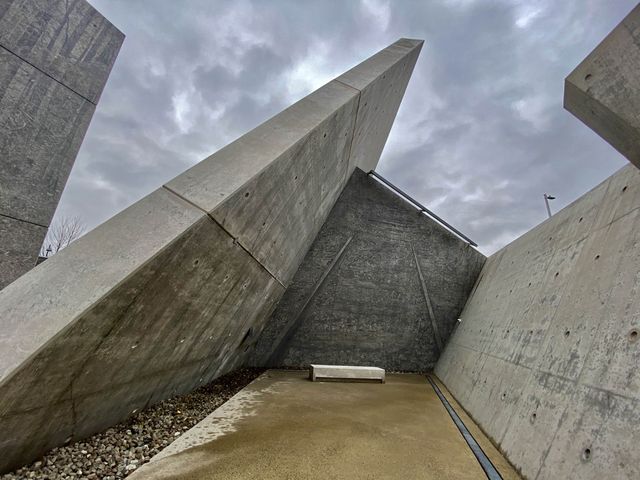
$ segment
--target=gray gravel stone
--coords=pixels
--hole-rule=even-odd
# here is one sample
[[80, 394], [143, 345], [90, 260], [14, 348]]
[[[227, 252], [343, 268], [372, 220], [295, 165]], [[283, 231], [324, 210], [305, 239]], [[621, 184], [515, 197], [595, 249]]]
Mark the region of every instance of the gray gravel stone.
[[128, 420], [82, 441], [54, 449], [36, 462], [12, 472], [0, 476], [0, 480], [37, 479], [47, 480], [70, 479], [95, 479], [114, 480], [123, 478], [147, 462], [157, 453], [225, 402], [265, 370], [252, 368], [236, 370], [189, 394], [172, 398], [132, 415]]

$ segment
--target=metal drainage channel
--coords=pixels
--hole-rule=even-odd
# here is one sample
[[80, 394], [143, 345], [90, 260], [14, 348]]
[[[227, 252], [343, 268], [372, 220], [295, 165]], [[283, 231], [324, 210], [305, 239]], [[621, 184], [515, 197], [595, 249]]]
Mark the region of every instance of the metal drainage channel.
[[427, 379], [431, 385], [446, 409], [478, 461], [485, 473], [488, 479], [493, 480], [503, 480], [503, 478], [464, 424], [451, 405], [444, 396], [439, 388], [428, 375]]

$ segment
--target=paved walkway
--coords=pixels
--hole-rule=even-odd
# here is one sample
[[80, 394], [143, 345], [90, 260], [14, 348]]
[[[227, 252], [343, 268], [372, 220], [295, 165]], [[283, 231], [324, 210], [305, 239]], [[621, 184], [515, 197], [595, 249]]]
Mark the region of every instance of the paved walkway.
[[[272, 370], [260, 377], [193, 429], [183, 435], [159, 455], [129, 478], [133, 480], [152, 479], [275, 479], [281, 480], [376, 479], [483, 479], [487, 477], [438, 397], [424, 376], [409, 374], [387, 374], [387, 384], [359, 383], [316, 383], [308, 381], [306, 372]], [[519, 478], [506, 462], [454, 403], [469, 429], [506, 480]]]

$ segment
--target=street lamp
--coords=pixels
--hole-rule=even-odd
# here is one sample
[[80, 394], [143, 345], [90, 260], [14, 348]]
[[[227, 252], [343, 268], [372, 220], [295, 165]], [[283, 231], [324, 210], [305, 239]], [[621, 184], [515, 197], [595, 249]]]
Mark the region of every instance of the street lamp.
[[549, 219], [552, 216], [549, 203], [549, 200], [553, 200], [556, 198], [555, 196], [545, 193], [543, 194], [547, 211]]

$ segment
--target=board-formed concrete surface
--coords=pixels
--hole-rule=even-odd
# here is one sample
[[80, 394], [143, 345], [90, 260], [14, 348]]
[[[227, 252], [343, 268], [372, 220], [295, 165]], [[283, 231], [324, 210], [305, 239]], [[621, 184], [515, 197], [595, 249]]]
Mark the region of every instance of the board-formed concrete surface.
[[391, 370], [426, 371], [433, 368], [440, 354], [440, 346], [446, 343], [485, 260], [483, 255], [432, 219], [420, 213], [416, 208], [360, 169], [356, 169], [297, 272], [292, 282], [260, 336], [250, 363], [259, 366], [304, 366], [314, 363], [345, 365], [374, 365]]
[[123, 34], [84, 0], [70, 2], [62, 0], [3, 0], [0, 4], [0, 219], [0, 289], [35, 266], [40, 248], [99, 98], [124, 38]]
[[[175, 394], [186, 392], [240, 366], [354, 169], [366, 158], [367, 167], [378, 160], [381, 136], [385, 137], [394, 118], [423, 41], [402, 39], [351, 70], [348, 77], [327, 84], [120, 213], [0, 291], [0, 431], [13, 433], [0, 436], [0, 472], [30, 460], [49, 448], [85, 436], [120, 421], [134, 411]], [[361, 107], [363, 97], [373, 90], [381, 93], [368, 98]], [[362, 138], [355, 143], [354, 132]]]
[[[271, 370], [265, 373], [129, 477], [133, 480], [204, 479], [372, 479], [476, 480], [487, 477], [432, 388], [423, 376], [412, 374], [389, 374], [386, 384], [360, 383], [317, 383], [309, 381], [305, 372]], [[505, 480], [517, 480], [518, 475], [486, 440], [478, 430], [474, 429], [474, 435]]]
[[500, 446], [512, 463], [529, 479], [640, 479], [640, 369], [640, 200], [640, 170], [629, 164], [572, 204], [490, 257], [487, 261], [461, 316], [462, 322], [455, 332], [436, 367], [436, 372], [459, 402]]
[[640, 80], [640, 5], [638, 5], [622, 21], [575, 69], [565, 80], [564, 106], [640, 169]]

